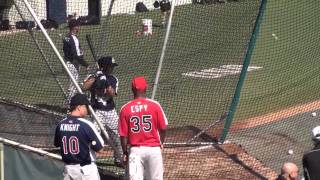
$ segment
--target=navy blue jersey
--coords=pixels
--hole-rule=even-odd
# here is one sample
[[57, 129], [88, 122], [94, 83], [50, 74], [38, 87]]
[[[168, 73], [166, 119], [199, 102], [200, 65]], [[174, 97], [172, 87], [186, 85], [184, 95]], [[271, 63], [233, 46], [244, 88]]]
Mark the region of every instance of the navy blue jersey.
[[103, 75], [105, 74], [98, 76], [96, 80], [91, 89], [92, 97], [92, 105], [94, 109], [109, 111], [114, 109], [115, 107], [115, 103], [113, 97], [109, 97], [104, 93], [104, 89], [110, 86], [114, 89], [116, 94], [117, 94], [118, 88], [118, 79], [113, 75]]
[[84, 165], [89, 164], [93, 161], [95, 161], [95, 153], [91, 150], [98, 151], [103, 148], [104, 142], [102, 138], [98, 132], [95, 128], [92, 122], [82, 118], [70, 116], [67, 117], [60, 122], [56, 128], [54, 140], [54, 144], [56, 147], [60, 147], [60, 153], [64, 162], [67, 164], [77, 164]]
[[[63, 46], [64, 58], [65, 60], [70, 62], [75, 65], [75, 66], [78, 70], [79, 64], [85, 67], [88, 67], [88, 63], [84, 60], [83, 55], [78, 55], [77, 52], [75, 42], [71, 34], [68, 34], [68, 35], [64, 37], [63, 42]], [[79, 48], [81, 48], [80, 43], [79, 41]]]

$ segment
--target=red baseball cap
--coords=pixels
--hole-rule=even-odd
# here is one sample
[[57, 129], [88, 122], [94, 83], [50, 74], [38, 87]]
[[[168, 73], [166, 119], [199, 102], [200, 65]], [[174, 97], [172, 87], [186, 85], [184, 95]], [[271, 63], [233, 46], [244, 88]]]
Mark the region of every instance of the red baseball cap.
[[137, 76], [139, 77], [134, 77], [132, 80], [132, 88], [137, 90], [142, 91], [146, 90], [146, 89], [148, 85], [144, 77], [142, 76]]

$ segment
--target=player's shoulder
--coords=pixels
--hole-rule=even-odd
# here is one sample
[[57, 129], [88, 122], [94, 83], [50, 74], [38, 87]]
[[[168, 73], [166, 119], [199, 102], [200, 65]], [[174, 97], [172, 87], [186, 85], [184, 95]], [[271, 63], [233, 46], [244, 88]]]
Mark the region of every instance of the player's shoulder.
[[111, 74], [107, 75], [108, 80], [109, 79], [113, 79], [111, 80], [118, 82], [118, 78], [114, 75], [112, 74]]
[[314, 148], [316, 149], [313, 149], [304, 153], [304, 156], [307, 156], [305, 157], [310, 156], [315, 156], [313, 155], [319, 156], [320, 154], [320, 149], [318, 148]]
[[158, 101], [151, 99], [147, 98], [145, 99], [148, 103], [153, 104], [157, 106], [160, 106], [161, 107], [160, 103]]
[[77, 118], [77, 119], [80, 123], [91, 127], [91, 126], [94, 127], [93, 123], [90, 121], [84, 118]]
[[71, 35], [67, 34], [68, 35], [64, 35], [66, 36], [62, 39], [66, 42], [70, 42], [71, 38]]
[[120, 109], [120, 113], [122, 111], [124, 111], [132, 104], [134, 100], [132, 100], [123, 105], [122, 106]]
[[68, 115], [66, 116], [62, 119], [60, 120], [59, 124], [62, 124], [67, 122], [67, 121], [72, 119], [72, 117], [71, 117]]

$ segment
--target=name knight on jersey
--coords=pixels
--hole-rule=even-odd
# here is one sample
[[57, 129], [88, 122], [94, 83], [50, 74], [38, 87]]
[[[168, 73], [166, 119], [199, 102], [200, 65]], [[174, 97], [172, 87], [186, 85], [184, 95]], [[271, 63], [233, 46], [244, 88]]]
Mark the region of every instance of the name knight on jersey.
[[148, 105], [144, 104], [145, 105], [134, 105], [130, 107], [131, 109], [131, 111], [132, 113], [137, 112], [142, 112], [142, 110], [147, 111]]
[[80, 126], [80, 124], [61, 124], [60, 129], [60, 131], [78, 131]]

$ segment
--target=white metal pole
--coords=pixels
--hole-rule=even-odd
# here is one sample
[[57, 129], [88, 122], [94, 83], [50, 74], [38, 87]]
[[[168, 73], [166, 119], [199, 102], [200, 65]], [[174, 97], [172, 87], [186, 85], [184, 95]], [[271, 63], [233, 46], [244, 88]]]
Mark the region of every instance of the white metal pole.
[[0, 180], [4, 180], [4, 147], [2, 143], [0, 143]]
[[[39, 27], [47, 40], [55, 53], [60, 61], [72, 82], [75, 86], [77, 88], [78, 92], [83, 93], [80, 87], [76, 81], [67, 67], [65, 62], [49, 36], [46, 31], [42, 24], [41, 24], [39, 19], [33, 10], [31, 6], [27, 0], [23, 0], [28, 10], [29, 11]], [[108, 134], [105, 130], [102, 124], [99, 119], [96, 115], [92, 107], [90, 106], [89, 105], [89, 109], [92, 115], [96, 121], [106, 139], [116, 152], [117, 151], [118, 151], [114, 144], [110, 139]]]
[[168, 25], [166, 31], [166, 33], [162, 50], [159, 63], [157, 70], [155, 81], [153, 87], [153, 89], [151, 99], [154, 99], [158, 86], [160, 76], [163, 62], [166, 50], [169, 37], [171, 29], [172, 19], [174, 11], [175, 4], [175, 0], [172, 0], [171, 5], [172, 5], [169, 18]]
[[38, 148], [36, 148], [26, 145], [13, 141], [0, 137], [0, 142], [4, 142], [2, 143], [7, 144], [14, 146], [34, 152], [42, 155], [46, 155], [47, 156], [55, 159], [62, 160], [62, 157], [59, 155], [48, 152]]

